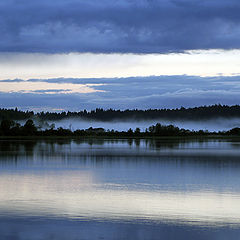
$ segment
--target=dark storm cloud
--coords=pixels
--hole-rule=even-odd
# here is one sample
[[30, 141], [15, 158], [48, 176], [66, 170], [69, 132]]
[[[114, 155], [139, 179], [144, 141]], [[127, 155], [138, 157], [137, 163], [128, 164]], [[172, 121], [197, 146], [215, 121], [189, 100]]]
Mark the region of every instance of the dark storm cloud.
[[121, 0], [116, 1], [110, 0], [57, 0], [53, 1], [45, 0], [38, 1], [28, 0], [1, 0], [0, 5], [0, 51], [8, 52], [44, 52], [48, 53], [57, 52], [78, 52], [109, 53], [113, 52], [126, 53], [155, 53], [178, 52], [191, 49], [210, 49], [214, 48], [231, 49], [240, 47], [240, 0]]
[[[34, 82], [39, 82], [39, 86], [49, 83], [58, 83], [58, 89], [49, 90], [49, 92], [45, 90], [36, 90], [29, 93], [18, 92], [12, 93], [6, 93], [0, 92], [0, 107], [19, 107], [25, 109], [51, 109], [59, 108], [67, 110], [94, 109], [99, 107], [104, 108], [127, 109], [140, 108], [138, 109], [157, 108], [163, 108], [190, 107], [202, 105], [221, 104], [230, 104], [228, 105], [240, 104], [240, 76], [228, 77], [203, 77], [179, 75], [180, 76], [163, 76], [141, 77], [119, 78], [103, 78], [75, 79], [69, 78], [47, 79], [34, 79], [28, 80], [29, 83]], [[68, 93], [61, 87], [63, 83], [86, 84], [90, 84], [90, 87], [96, 90], [102, 90], [102, 92], [82, 93]], [[99, 86], [93, 84], [104, 84]], [[64, 94], [60, 91], [64, 90]]]

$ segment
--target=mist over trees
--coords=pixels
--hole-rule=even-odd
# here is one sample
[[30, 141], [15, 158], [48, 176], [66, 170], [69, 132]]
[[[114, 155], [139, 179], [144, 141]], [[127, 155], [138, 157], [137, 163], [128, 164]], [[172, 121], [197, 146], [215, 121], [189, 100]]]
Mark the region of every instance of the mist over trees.
[[61, 127], [57, 129], [52, 128], [43, 130], [36, 127], [31, 119], [27, 120], [25, 124], [22, 126], [12, 120], [5, 120], [7, 119], [1, 121], [0, 128], [0, 136], [58, 136], [81, 137], [116, 137], [130, 137], [134, 138], [139, 137], [145, 138], [146, 137], [176, 136], [197, 136], [220, 135], [235, 135], [240, 136], [240, 128], [235, 128], [228, 131], [211, 132], [202, 130], [196, 131], [192, 130], [188, 130], [171, 125], [163, 125], [158, 123], [149, 127], [142, 131], [137, 126], [135, 130], [129, 129], [128, 131], [124, 131], [106, 130], [102, 128], [98, 128], [78, 129], [74, 131], [69, 129], [65, 129]]
[[32, 111], [21, 111], [17, 109], [0, 109], [0, 120], [6, 119], [17, 120], [23, 120], [37, 118], [43, 121], [56, 121], [65, 119], [70, 118], [77, 118], [94, 120], [103, 121], [126, 120], [150, 120], [157, 119], [180, 120], [200, 120], [222, 118], [240, 118], [240, 105], [236, 105], [232, 106], [222, 105], [218, 104], [218, 105], [205, 106], [190, 108], [184, 108], [184, 107], [173, 109], [153, 109], [141, 110], [137, 109], [131, 110], [128, 109], [124, 110], [120, 110], [108, 109], [106, 110], [99, 108], [90, 111], [84, 110], [76, 112], [65, 111], [61, 112], [43, 112], [35, 113]]

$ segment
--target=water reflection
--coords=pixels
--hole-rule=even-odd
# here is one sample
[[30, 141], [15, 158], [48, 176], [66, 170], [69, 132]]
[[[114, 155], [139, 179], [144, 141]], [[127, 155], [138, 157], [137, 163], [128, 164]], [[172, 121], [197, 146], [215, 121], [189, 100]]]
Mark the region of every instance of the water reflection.
[[128, 184], [102, 183], [89, 172], [75, 172], [69, 171], [55, 175], [50, 172], [47, 174], [27, 174], [1, 175], [0, 179], [1, 197], [0, 208], [3, 215], [37, 216], [58, 217], [64, 217], [75, 219], [132, 221], [139, 220], [151, 222], [171, 222], [177, 224], [182, 223], [191, 225], [195, 224], [207, 226], [226, 225], [232, 225], [239, 226], [240, 222], [240, 205], [239, 207], [240, 194], [235, 192], [192, 191], [174, 191], [171, 189], [162, 190], [160, 185], [151, 186], [147, 184], [138, 184], [134, 185]]
[[235, 139], [234, 141], [230, 139], [225, 141], [217, 139], [213, 140], [173, 139], [163, 139], [159, 140], [147, 139], [135, 139], [117, 140], [113, 139], [109, 140], [98, 139], [76, 140], [70, 140], [61, 139], [57, 140], [0, 140], [0, 166], [12, 162], [20, 164], [27, 160], [36, 164], [36, 162], [44, 162], [46, 158], [46, 164], [53, 161], [57, 161], [69, 163], [78, 161], [82, 164], [88, 161], [94, 161], [99, 162], [107, 160], [108, 163], [112, 161], [119, 161], [123, 162], [136, 161], [137, 164], [142, 161], [149, 163], [157, 160], [163, 162], [175, 162], [182, 165], [193, 163], [194, 165], [198, 164], [216, 167], [217, 166], [233, 165], [238, 168], [239, 166], [240, 142]]
[[[104, 234], [97, 226], [98, 231], [107, 239], [114, 226], [106, 227], [113, 223], [116, 229], [124, 224], [134, 229], [135, 225], [142, 224], [136, 229], [143, 229], [146, 239], [159, 239], [155, 235], [150, 237], [150, 232], [154, 232], [154, 226], [159, 226], [158, 233], [166, 231], [169, 227], [178, 232], [180, 227], [183, 240], [189, 235], [190, 229], [196, 228], [201, 232], [209, 233], [213, 231], [234, 228], [235, 230], [228, 230], [232, 233], [240, 228], [240, 180], [239, 176], [240, 166], [239, 157], [240, 145], [238, 140], [221, 140], [215, 139], [204, 141], [186, 139], [184, 140], [169, 140], [165, 139], [157, 140], [148, 139], [144, 140], [102, 140], [98, 139], [80, 140], [24, 140], [0, 140], [0, 231], [4, 230], [5, 225], [10, 217], [20, 227], [18, 220], [19, 216], [32, 224], [33, 219], [43, 219], [43, 224], [51, 219], [69, 221], [79, 221], [88, 223], [87, 228], [91, 229], [98, 222], [105, 230]], [[90, 235], [84, 239], [98, 239], [100, 235]], [[18, 234], [17, 237], [8, 239], [25, 239]], [[124, 237], [131, 237], [136, 236], [131, 234]], [[65, 222], [66, 226], [74, 223]], [[145, 230], [152, 226], [151, 231]], [[8, 231], [4, 236], [10, 236]], [[68, 239], [82, 239], [76, 237]], [[1, 234], [0, 238], [4, 239]]]

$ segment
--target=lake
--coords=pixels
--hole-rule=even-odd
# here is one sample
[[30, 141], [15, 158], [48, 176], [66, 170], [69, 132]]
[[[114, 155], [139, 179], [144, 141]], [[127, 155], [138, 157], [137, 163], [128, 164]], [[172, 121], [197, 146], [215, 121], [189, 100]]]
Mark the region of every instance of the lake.
[[130, 239], [166, 239], [223, 240], [238, 239], [240, 234], [240, 139], [165, 139], [107, 140], [99, 139], [77, 140], [66, 139], [46, 140], [10, 140], [0, 140], [0, 240], [55, 240]]

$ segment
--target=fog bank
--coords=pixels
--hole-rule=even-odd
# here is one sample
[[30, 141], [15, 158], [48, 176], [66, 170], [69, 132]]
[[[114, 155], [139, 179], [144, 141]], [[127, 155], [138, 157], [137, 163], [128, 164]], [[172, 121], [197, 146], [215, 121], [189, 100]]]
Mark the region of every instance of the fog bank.
[[120, 131], [125, 131], [130, 128], [135, 129], [138, 127], [143, 131], [150, 126], [155, 124], [160, 123], [164, 125], [168, 125], [172, 124], [177, 127], [192, 130], [199, 130], [218, 131], [222, 131], [231, 129], [236, 127], [240, 127], [240, 119], [236, 118], [230, 119], [219, 118], [214, 120], [194, 121], [167, 120], [166, 119], [162, 120], [163, 119], [153, 120], [145, 120], [138, 121], [134, 120], [122, 121], [112, 121], [106, 122], [89, 120], [73, 119], [67, 119], [59, 121], [48, 121], [49, 125], [54, 124], [56, 128], [62, 127], [68, 129], [74, 130], [79, 129], [86, 129], [90, 127], [97, 128], [112, 129]]

